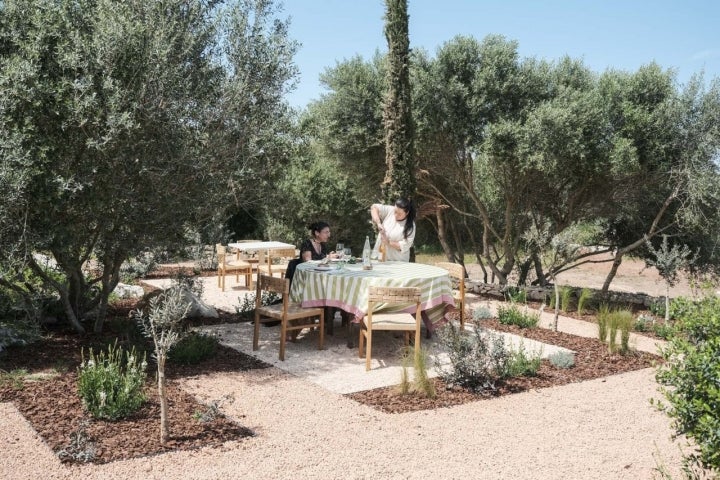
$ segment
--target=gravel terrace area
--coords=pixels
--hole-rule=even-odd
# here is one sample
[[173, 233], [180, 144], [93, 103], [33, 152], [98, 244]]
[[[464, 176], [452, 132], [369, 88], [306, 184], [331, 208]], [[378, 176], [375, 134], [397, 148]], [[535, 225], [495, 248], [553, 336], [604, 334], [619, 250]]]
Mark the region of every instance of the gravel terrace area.
[[[309, 361], [314, 367], [292, 371], [293, 351], [317, 346], [310, 338], [288, 346], [288, 362], [270, 361], [277, 367], [243, 372], [220, 373], [187, 378], [182, 386], [204, 403], [232, 394], [235, 399], [223, 405], [223, 412], [255, 431], [257, 436], [227, 443], [222, 447], [178, 452], [100, 465], [68, 466], [61, 464], [12, 404], [0, 404], [1, 451], [0, 479], [48, 478], [149, 479], [289, 478], [332, 479], [400, 478], [575, 479], [641, 479], [660, 478], [656, 468], [664, 467], [674, 478], [680, 478], [682, 440], [672, 441], [669, 418], [649, 404], [650, 398], [659, 398], [652, 368], [599, 379], [489, 399], [448, 408], [400, 414], [386, 414], [343, 397], [337, 383], [351, 384], [350, 377], [369, 379], [390, 371], [391, 364], [366, 373], [356, 351], [344, 347], [344, 331], [337, 325], [334, 341], [340, 345], [318, 353], [326, 355], [324, 366]], [[207, 277], [204, 299], [214, 306], [232, 311], [247, 290], [231, 282], [224, 296], [212, 283], [217, 278]], [[594, 336], [596, 325], [561, 317], [559, 328], [577, 335]], [[339, 362], [335, 355], [348, 359], [340, 380], [323, 380], [321, 370], [331, 371]], [[632, 339], [637, 349], [653, 351], [656, 341], [638, 337]], [[264, 355], [277, 359], [277, 349], [268, 338]], [[229, 345], [235, 346], [223, 325], [217, 326]], [[388, 375], [396, 384], [400, 374]], [[550, 321], [546, 312], [541, 323]], [[250, 354], [240, 343], [236, 347]]]

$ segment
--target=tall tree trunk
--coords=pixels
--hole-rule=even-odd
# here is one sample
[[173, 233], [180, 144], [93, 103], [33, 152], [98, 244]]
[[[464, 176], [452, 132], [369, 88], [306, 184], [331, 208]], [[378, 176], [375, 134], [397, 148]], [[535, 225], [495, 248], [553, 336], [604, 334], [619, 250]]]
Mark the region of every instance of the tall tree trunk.
[[604, 296], [608, 295], [609, 287], [617, 272], [622, 262], [622, 258], [624, 254], [619, 250], [615, 257], [610, 271], [607, 275], [601, 290], [602, 295]]

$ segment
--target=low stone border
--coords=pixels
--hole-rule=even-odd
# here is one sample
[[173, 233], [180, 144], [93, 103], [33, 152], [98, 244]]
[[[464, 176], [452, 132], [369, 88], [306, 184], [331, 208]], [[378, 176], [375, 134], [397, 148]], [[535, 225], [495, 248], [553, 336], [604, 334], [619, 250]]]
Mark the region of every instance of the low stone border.
[[[528, 300], [541, 301], [554, 294], [553, 286], [543, 287], [538, 286], [522, 287], [503, 286], [498, 284], [489, 284], [472, 280], [466, 280], [466, 292], [471, 292], [483, 296], [487, 296], [500, 298], [504, 298], [506, 290], [525, 290]], [[608, 302], [641, 306], [647, 309], [653, 304], [663, 301], [665, 297], [655, 297], [642, 293], [633, 293], [612, 291], [608, 292], [607, 296], [604, 297], [600, 289], [591, 289], [594, 299], [601, 299]], [[573, 289], [572, 296], [575, 298], [579, 297], [582, 288], [574, 287], [569, 287]]]

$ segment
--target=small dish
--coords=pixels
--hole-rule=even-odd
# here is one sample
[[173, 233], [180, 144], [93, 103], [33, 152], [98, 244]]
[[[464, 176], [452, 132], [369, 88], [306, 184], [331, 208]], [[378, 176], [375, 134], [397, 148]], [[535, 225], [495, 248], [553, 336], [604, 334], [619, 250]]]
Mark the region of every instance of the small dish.
[[327, 271], [332, 270], [332, 267], [326, 264], [318, 264], [314, 269], [314, 270], [319, 271]]

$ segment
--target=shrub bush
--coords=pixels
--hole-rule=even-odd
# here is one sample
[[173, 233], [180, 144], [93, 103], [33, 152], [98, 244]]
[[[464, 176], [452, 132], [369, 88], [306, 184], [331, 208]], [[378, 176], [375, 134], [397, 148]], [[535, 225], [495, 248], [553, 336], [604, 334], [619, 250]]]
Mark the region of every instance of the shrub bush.
[[508, 287], [504, 293], [506, 300], [515, 303], [527, 303], [527, 293], [524, 289], [516, 287]]
[[450, 361], [449, 365], [437, 365], [440, 375], [448, 384], [462, 386], [476, 392], [488, 394], [496, 389], [495, 384], [506, 372], [510, 354], [504, 343], [503, 337], [481, 327], [479, 323], [473, 321], [473, 328], [471, 333], [462, 332], [450, 322], [439, 331], [438, 337], [440, 345], [444, 347], [448, 354]]
[[665, 362], [659, 366], [656, 377], [661, 386], [661, 390], [668, 403], [659, 403], [659, 407], [673, 419], [673, 425], [677, 433], [691, 438], [698, 447], [698, 454], [689, 456], [704, 468], [711, 469], [717, 474], [720, 470], [720, 389], [718, 385], [718, 372], [720, 372], [720, 297], [708, 297], [695, 304], [689, 303], [676, 323], [668, 344], [661, 350]]
[[548, 356], [550, 363], [556, 367], [561, 369], [565, 369], [572, 368], [575, 364], [575, 358], [573, 352], [563, 351], [562, 350], [553, 353]]
[[146, 399], [144, 392], [147, 364], [144, 354], [141, 361], [136, 354], [134, 347], [130, 352], [126, 352], [120, 347], [108, 345], [108, 351], [102, 351], [96, 356], [90, 348], [87, 361], [83, 350], [81, 365], [78, 370], [78, 388], [83, 404], [93, 417], [111, 420], [116, 420], [127, 416], [138, 410]]
[[215, 355], [219, 342], [215, 336], [196, 332], [190, 332], [175, 344], [171, 348], [168, 353], [168, 359], [174, 363], [185, 364], [197, 364]]
[[660, 338], [666, 340], [670, 338], [673, 333], [674, 327], [670, 324], [663, 322], [657, 322], [652, 327], [652, 331]]
[[541, 363], [541, 357], [540, 353], [532, 353], [525, 350], [524, 346], [521, 342], [517, 349], [512, 351], [506, 367], [505, 376], [508, 377], [531, 376], [536, 376]]
[[508, 307], [501, 305], [498, 308], [498, 319], [501, 324], [512, 325], [516, 325], [522, 328], [529, 328], [536, 327], [539, 321], [539, 314], [534, 312], [530, 313], [526, 307], [523, 313], [518, 306], [514, 304], [507, 306]]
[[473, 314], [472, 317], [474, 321], [479, 321], [494, 318], [493, 314], [489, 308], [481, 306], [473, 310]]
[[640, 315], [635, 321], [633, 326], [633, 330], [639, 332], [648, 332], [652, 330], [655, 322], [653, 318], [644, 315]]

